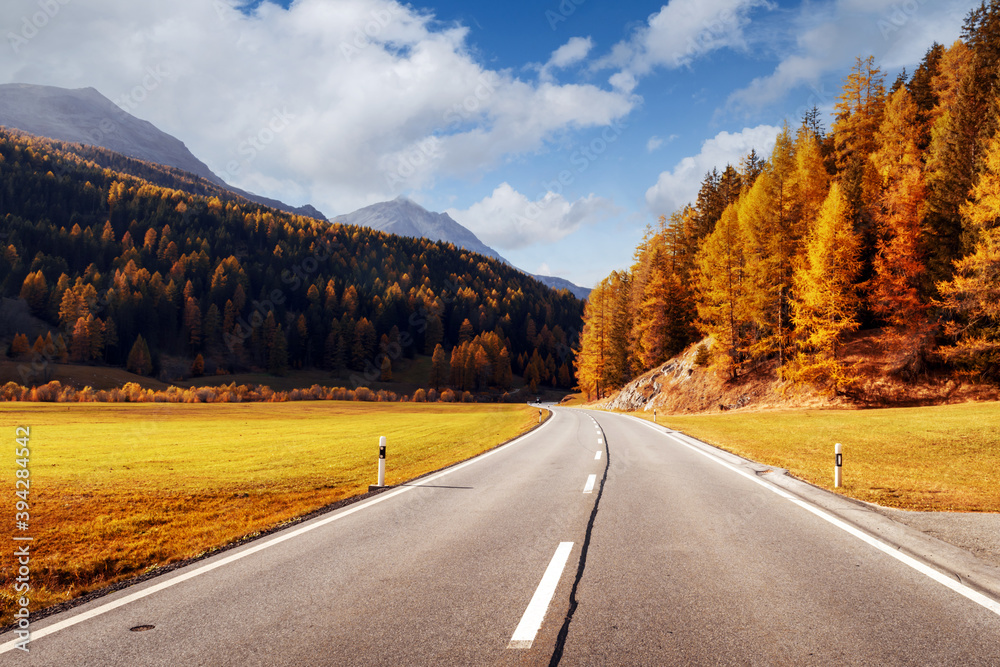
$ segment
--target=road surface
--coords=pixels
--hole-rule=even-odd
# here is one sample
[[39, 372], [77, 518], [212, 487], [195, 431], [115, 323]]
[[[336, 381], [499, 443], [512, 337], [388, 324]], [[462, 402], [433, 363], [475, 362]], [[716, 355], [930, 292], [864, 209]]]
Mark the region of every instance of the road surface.
[[1000, 605], [974, 591], [955, 590], [827, 519], [773, 486], [759, 470], [724, 462], [663, 429], [620, 415], [556, 408], [552, 419], [534, 432], [484, 456], [174, 572], [31, 624], [30, 653], [12, 648], [13, 634], [0, 636], [0, 662], [6, 665], [84, 666], [287, 665], [752, 665], [1000, 665]]

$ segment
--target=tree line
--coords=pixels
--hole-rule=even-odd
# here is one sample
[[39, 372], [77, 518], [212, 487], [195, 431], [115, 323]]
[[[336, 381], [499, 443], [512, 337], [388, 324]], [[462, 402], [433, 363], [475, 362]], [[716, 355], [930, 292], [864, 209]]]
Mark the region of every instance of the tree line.
[[949, 47], [933, 44], [912, 76], [904, 71], [890, 85], [872, 57], [858, 58], [841, 91], [829, 133], [813, 108], [793, 131], [786, 122], [767, 161], [753, 151], [738, 164], [706, 175], [695, 203], [660, 219], [658, 227], [647, 229], [629, 270], [614, 272], [598, 285], [586, 306], [577, 375], [579, 387], [592, 396], [601, 396], [672, 357], [703, 337], [710, 337], [711, 348], [698, 351], [734, 380], [754, 368], [775, 367], [780, 378], [844, 391], [858, 376], [842, 359], [843, 345], [849, 334], [860, 329], [879, 329], [881, 343], [918, 359], [929, 353], [978, 379], [1000, 380], [1000, 128], [1000, 1], [991, 0], [968, 13], [961, 38]]
[[[0, 130], [0, 294], [25, 299], [32, 313], [52, 327], [50, 334], [32, 341], [17, 335], [9, 347], [9, 355], [22, 358], [41, 355], [54, 362], [96, 363], [124, 367], [144, 375], [167, 374], [166, 359], [181, 359], [190, 375], [263, 370], [280, 375], [291, 369], [319, 368], [366, 383], [390, 376], [393, 361], [466, 347], [450, 361], [446, 384], [461, 390], [509, 389], [512, 374], [531, 373], [537, 384], [572, 384], [573, 353], [583, 305], [567, 290], [555, 291], [506, 264], [440, 242], [393, 236], [365, 228], [338, 225], [278, 211], [235, 197], [207, 196], [159, 185], [86, 159], [55, 142]], [[186, 182], [179, 175], [96, 149], [82, 152], [107, 164], [127, 163], [182, 187]], [[471, 376], [464, 372], [470, 355], [474, 361]]]
[[[165, 389], [150, 389], [133, 382], [109, 389], [95, 389], [89, 386], [79, 388], [53, 380], [43, 384], [25, 386], [12, 381], [0, 386], [0, 401], [50, 402], [57, 403], [234, 403], [327, 400], [366, 402], [476, 402], [476, 397], [469, 391], [454, 391], [450, 387], [442, 390], [417, 388], [412, 395], [400, 395], [395, 392], [382, 389], [374, 390], [362, 385], [354, 389], [316, 385], [284, 391], [274, 389], [266, 385], [239, 385], [232, 383], [216, 386], [182, 387], [172, 386]], [[501, 399], [504, 403], [520, 401], [506, 392]]]

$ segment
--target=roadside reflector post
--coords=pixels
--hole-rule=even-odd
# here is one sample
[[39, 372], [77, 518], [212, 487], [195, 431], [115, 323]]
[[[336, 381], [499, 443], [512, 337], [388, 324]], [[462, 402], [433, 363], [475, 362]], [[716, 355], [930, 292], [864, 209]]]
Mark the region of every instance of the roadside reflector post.
[[380, 436], [379, 445], [378, 471], [377, 476], [377, 484], [368, 486], [370, 491], [379, 488], [383, 488], [385, 485], [385, 469], [386, 447], [386, 436]]
[[842, 445], [839, 443], [835, 443], [835, 469], [834, 482], [835, 488], [841, 487], [842, 483]]
[[386, 447], [386, 437], [381, 435], [379, 445], [378, 477], [378, 486], [383, 487], [385, 483], [385, 469]]
[[656, 409], [654, 407], [653, 414], [653, 422], [656, 423], [657, 421]]
[[543, 410], [539, 409], [538, 414], [538, 422], [539, 424], [542, 423], [542, 411]]

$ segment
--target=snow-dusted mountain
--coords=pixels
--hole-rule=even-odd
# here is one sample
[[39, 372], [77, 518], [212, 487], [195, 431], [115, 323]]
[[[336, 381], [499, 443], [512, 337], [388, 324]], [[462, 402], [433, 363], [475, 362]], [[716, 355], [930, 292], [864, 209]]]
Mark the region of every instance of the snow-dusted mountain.
[[150, 123], [130, 115], [93, 88], [72, 89], [26, 84], [1, 84], [0, 89], [0, 126], [55, 140], [97, 146], [135, 159], [181, 169], [257, 203], [305, 216], [326, 219], [312, 206], [292, 207], [284, 203], [245, 192], [227, 184], [189, 151], [182, 141], [160, 130]]
[[[395, 200], [373, 204], [349, 214], [336, 216], [331, 222], [366, 227], [392, 234], [441, 241], [505, 262], [511, 264], [493, 249], [483, 243], [474, 233], [457, 222], [446, 213], [431, 212], [406, 197], [400, 197]], [[562, 278], [529, 274], [552, 289], [568, 289], [580, 299], [587, 299], [591, 290], [576, 285]]]
[[397, 235], [441, 241], [508, 263], [508, 261], [491, 248], [487, 246], [472, 232], [452, 219], [448, 214], [431, 212], [406, 197], [398, 197], [397, 199], [368, 206], [349, 214], [337, 216], [331, 221], [343, 224], [361, 226]]

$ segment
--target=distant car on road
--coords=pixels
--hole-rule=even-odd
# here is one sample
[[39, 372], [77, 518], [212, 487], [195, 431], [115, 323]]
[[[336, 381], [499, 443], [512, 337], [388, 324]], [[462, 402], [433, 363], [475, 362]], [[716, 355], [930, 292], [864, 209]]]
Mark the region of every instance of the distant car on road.
[[535, 402], [536, 404], [540, 404], [541, 403], [541, 399], [540, 397], [536, 397]]

